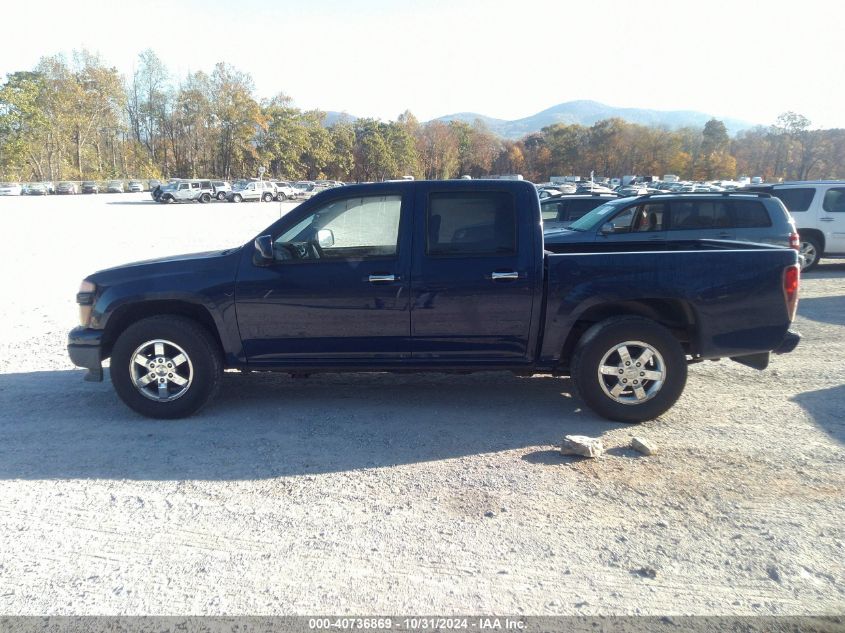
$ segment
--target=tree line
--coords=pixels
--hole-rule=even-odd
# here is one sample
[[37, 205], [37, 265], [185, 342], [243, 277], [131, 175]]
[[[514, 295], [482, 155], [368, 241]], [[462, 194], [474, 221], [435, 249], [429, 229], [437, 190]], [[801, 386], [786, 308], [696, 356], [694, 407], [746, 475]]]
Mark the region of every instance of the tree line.
[[117, 178], [216, 177], [231, 179], [256, 175], [263, 165], [272, 177], [292, 180], [326, 178], [348, 181], [375, 181], [406, 176], [437, 179], [517, 173], [538, 183], [554, 175], [606, 176], [675, 174], [690, 180], [732, 179], [740, 174], [759, 175], [769, 179], [845, 178], [845, 129], [812, 130], [809, 119], [793, 112], [782, 114], [772, 126], [751, 128], [731, 138], [722, 122], [712, 119], [702, 128], [670, 129], [633, 124], [617, 118], [600, 121], [591, 126], [556, 124], [518, 140], [502, 139], [480, 122], [419, 122], [409, 110], [388, 122], [370, 118], [334, 121], [329, 125], [323, 111], [302, 111], [284, 94], [258, 100], [251, 75], [221, 62], [209, 73], [198, 71], [176, 82], [153, 50], [142, 52], [132, 77], [124, 77], [96, 55], [82, 49], [67, 57], [56, 55], [42, 58], [33, 70], [10, 73], [0, 89], [0, 180], [71, 180]]

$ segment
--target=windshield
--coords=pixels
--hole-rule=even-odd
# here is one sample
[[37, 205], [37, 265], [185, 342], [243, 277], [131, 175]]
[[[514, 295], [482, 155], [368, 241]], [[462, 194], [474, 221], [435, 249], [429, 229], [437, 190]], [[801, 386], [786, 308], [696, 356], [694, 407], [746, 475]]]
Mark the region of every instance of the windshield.
[[616, 200], [603, 204], [597, 207], [570, 225], [568, 229], [576, 231], [588, 231], [594, 228], [608, 219], [613, 212], [614, 212], [629, 201], [623, 200]]

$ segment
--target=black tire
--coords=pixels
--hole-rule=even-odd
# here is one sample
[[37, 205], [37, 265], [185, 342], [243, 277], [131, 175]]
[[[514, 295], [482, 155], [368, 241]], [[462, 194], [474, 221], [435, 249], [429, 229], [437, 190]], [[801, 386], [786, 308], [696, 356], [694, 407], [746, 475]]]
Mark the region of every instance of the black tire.
[[200, 202], [203, 203], [209, 203], [211, 200], [211, 195], [208, 193], [203, 193], [200, 198]]
[[270, 193], [264, 193], [261, 198], [263, 202], [271, 202], [273, 199], [273, 195]]
[[171, 195], [167, 194], [159, 197], [160, 202], [167, 204], [174, 202], [174, 198]]
[[281, 202], [288, 200], [287, 199], [287, 197], [285, 193], [281, 192], [280, 191], [277, 195], [277, 200]]
[[238, 203], [242, 202], [242, 196], [239, 194], [234, 194], [231, 199], [232, 202]]
[[[571, 376], [577, 393], [590, 408], [603, 417], [619, 422], [639, 422], [656, 418], [672, 407], [683, 391], [687, 377], [687, 364], [684, 350], [672, 333], [654, 321], [636, 316], [613, 317], [594, 325], [586, 331], [577, 344], [571, 362]], [[627, 363], [620, 352], [614, 351], [625, 342], [641, 342], [658, 353], [640, 367], [636, 364], [645, 349], [633, 344], [630, 349], [640, 348], [633, 354], [624, 350], [631, 358]], [[614, 375], [600, 376], [599, 369], [606, 354], [610, 354], [604, 362], [605, 367], [618, 366], [627, 378]], [[663, 374], [662, 382], [640, 377], [646, 374], [659, 374]], [[646, 396], [640, 403], [638, 394], [634, 392], [634, 381], [638, 381], [638, 392]], [[625, 390], [613, 397], [610, 392], [617, 387]]]
[[809, 235], [800, 235], [800, 252], [804, 257], [805, 263], [801, 270], [803, 272], [808, 272], [817, 266], [821, 258], [823, 251], [821, 241], [815, 236], [811, 234]]
[[216, 197], [218, 201], [222, 201], [225, 200], [226, 196], [226, 192], [224, 191], [219, 191], [221, 192], [217, 192]]
[[[173, 419], [187, 417], [197, 412], [215, 396], [222, 380], [223, 367], [221, 351], [213, 336], [196, 321], [176, 315], [163, 315], [146, 318], [131, 325], [119, 336], [112, 349], [110, 369], [111, 379], [115, 390], [123, 402], [133, 410], [147, 417], [161, 419]], [[182, 362], [189, 367], [190, 379], [183, 393], [168, 401], [155, 400], [142, 394], [140, 388], [135, 386], [131, 372], [134, 367], [134, 356], [139, 347], [156, 340], [162, 340], [181, 348], [188, 360]], [[173, 385], [172, 389], [179, 392], [179, 385]], [[153, 380], [150, 390], [157, 386]], [[169, 345], [164, 349], [171, 349]]]

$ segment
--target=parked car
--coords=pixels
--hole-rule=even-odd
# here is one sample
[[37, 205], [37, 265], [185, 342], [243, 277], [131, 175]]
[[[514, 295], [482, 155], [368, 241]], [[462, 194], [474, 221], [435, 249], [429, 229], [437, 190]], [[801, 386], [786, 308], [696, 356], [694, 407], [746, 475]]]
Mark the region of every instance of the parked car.
[[35, 196], [38, 195], [48, 195], [49, 191], [45, 183], [31, 183], [27, 185], [26, 194]]
[[276, 200], [280, 201], [284, 201], [290, 198], [295, 198], [299, 192], [299, 190], [295, 189], [289, 181], [275, 181], [276, 191]]
[[269, 202], [275, 199], [277, 194], [275, 184], [269, 181], [249, 181], [247, 182], [237, 183], [233, 189], [227, 196], [228, 202], [259, 201]]
[[794, 222], [779, 199], [764, 193], [725, 193], [718, 194], [655, 194], [609, 201], [588, 213], [565, 229], [549, 230], [544, 232], [546, 243], [600, 242], [604, 243], [651, 242], [662, 244], [680, 240], [717, 239], [768, 244], [798, 250], [798, 234]]
[[595, 183], [587, 182], [581, 182], [577, 184], [576, 193], [580, 194], [587, 193], [615, 193], [612, 189]]
[[125, 189], [123, 181], [119, 180], [109, 180], [106, 189], [107, 193], [124, 193]]
[[794, 219], [800, 236], [800, 251], [803, 257], [803, 270], [808, 271], [813, 269], [823, 257], [845, 257], [845, 180], [834, 181], [801, 181], [751, 187], [751, 190], [767, 192], [781, 200]]
[[212, 182], [213, 190], [213, 196], [218, 200], [225, 200], [228, 193], [232, 190], [232, 186], [229, 182], [217, 180]]
[[172, 183], [172, 186], [163, 188], [159, 196], [158, 201], [163, 203], [180, 202], [187, 202], [194, 201], [204, 203], [210, 202], [214, 194], [214, 189], [210, 180], [186, 180]]
[[100, 189], [99, 184], [94, 181], [84, 181], [82, 184], [82, 194], [95, 194], [99, 193]]
[[298, 181], [291, 184], [292, 187], [296, 190], [295, 197], [300, 198], [305, 197], [300, 195], [316, 184], [312, 181]]
[[130, 180], [128, 183], [127, 190], [130, 192], [144, 192], [144, 185], [142, 181], [138, 180]]
[[0, 196], [18, 196], [22, 195], [23, 189], [21, 183], [2, 183], [0, 186]]
[[73, 195], [78, 193], [77, 185], [75, 183], [67, 181], [63, 181], [58, 184], [56, 188], [56, 193], [62, 195]]
[[[306, 200], [311, 198], [316, 195], [326, 190], [328, 188], [323, 186], [315, 184], [310, 184], [303, 189], [299, 189], [296, 194], [296, 198]], [[394, 181], [397, 182], [402, 182], [400, 181]]]
[[626, 185], [615, 188], [615, 192], [620, 196], [627, 197], [645, 195], [650, 192], [648, 190], [645, 186], [635, 185]]
[[593, 209], [611, 200], [616, 200], [617, 196], [613, 194], [573, 194], [554, 197], [541, 200], [541, 215], [543, 222], [544, 231], [565, 228]]
[[136, 263], [101, 271], [84, 278], [77, 295], [81, 324], [68, 335], [71, 362], [89, 370], [88, 380], [103, 379], [102, 361], [110, 359], [110, 378], [119, 397], [133, 410], [153, 418], [182, 418], [200, 409], [218, 391], [225, 367], [249, 371], [481, 371], [495, 368], [530, 374], [570, 375], [583, 401], [606, 418], [630, 422], [654, 418], [669, 409], [683, 392], [689, 362], [726, 357], [763, 370], [771, 353], [792, 352], [801, 337], [789, 330], [798, 301], [798, 253], [789, 249], [733, 242], [679, 240], [645, 252], [640, 244], [543, 244], [540, 203], [532, 184], [522, 181], [449, 180], [397, 182], [329, 189], [291, 211], [242, 247]]
[[538, 188], [538, 196], [541, 201], [554, 196], [558, 196], [562, 195], [562, 191], [556, 188], [546, 187]]

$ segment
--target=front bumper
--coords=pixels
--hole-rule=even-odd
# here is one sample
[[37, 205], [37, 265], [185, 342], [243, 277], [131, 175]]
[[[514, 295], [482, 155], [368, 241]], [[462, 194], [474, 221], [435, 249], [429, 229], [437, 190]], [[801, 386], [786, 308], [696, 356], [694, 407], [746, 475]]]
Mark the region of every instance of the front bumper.
[[85, 380], [95, 382], [103, 382], [103, 373], [101, 355], [101, 345], [102, 331], [81, 327], [77, 327], [70, 332], [68, 338], [68, 354], [74, 365], [88, 369]]

